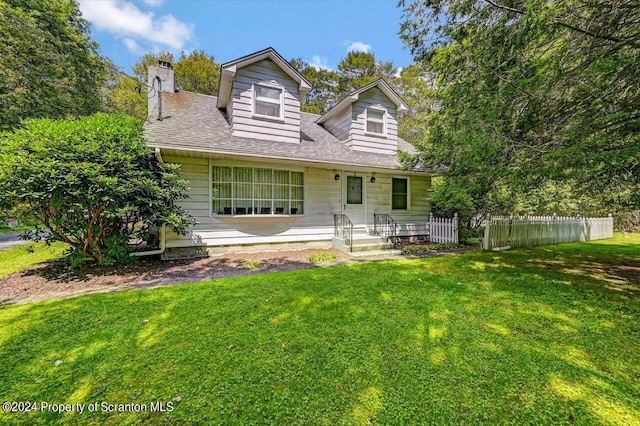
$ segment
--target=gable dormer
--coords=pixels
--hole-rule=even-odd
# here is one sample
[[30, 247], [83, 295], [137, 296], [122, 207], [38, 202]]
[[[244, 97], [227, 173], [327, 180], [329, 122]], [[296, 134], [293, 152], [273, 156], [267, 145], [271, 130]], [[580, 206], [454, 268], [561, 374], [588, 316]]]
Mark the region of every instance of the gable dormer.
[[266, 49], [221, 65], [219, 93], [217, 107], [225, 110], [234, 136], [293, 143], [300, 143], [300, 104], [312, 86], [305, 78], [272, 48]]
[[397, 94], [384, 80], [381, 79], [351, 93], [324, 115], [317, 120], [317, 124], [322, 124], [334, 135], [353, 150], [387, 154], [395, 154], [397, 150], [397, 112], [408, 110], [407, 106]]

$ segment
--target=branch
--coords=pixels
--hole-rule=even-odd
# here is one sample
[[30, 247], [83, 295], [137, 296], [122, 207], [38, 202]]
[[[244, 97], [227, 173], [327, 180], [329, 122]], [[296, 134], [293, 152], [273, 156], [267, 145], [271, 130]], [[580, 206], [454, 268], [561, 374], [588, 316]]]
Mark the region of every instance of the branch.
[[[556, 19], [552, 22], [556, 25], [558, 25], [594, 38], [606, 40], [618, 43], [626, 43], [634, 47], [640, 47], [639, 44], [632, 41], [630, 42], [624, 39], [619, 38], [611, 35], [595, 33]], [[499, 4], [492, 0], [483, 0], [487, 3], [496, 8], [504, 10], [515, 13], [521, 15], [525, 14], [524, 10], [517, 9], [500, 4]]]
[[484, 0], [484, 1], [497, 8], [505, 10], [516, 13], [521, 15], [525, 13], [523, 10], [512, 8], [504, 5], [498, 4], [491, 0]]
[[598, 34], [569, 24], [555, 19], [554, 23], [564, 27], [598, 39], [603, 39], [618, 43], [623, 41], [622, 39], [604, 34]]

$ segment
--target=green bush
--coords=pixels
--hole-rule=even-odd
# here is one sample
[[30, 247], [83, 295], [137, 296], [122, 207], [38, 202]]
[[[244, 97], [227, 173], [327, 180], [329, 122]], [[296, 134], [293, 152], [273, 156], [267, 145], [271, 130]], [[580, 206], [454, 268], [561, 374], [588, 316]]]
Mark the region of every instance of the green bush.
[[325, 262], [331, 261], [336, 259], [336, 254], [331, 252], [320, 252], [316, 253], [313, 253], [309, 255], [309, 261], [314, 263]]
[[449, 218], [458, 213], [458, 234], [461, 242], [471, 237], [477, 237], [477, 232], [475, 228], [474, 218], [476, 214], [476, 209], [472, 198], [465, 190], [457, 188], [451, 185], [444, 184], [438, 187], [434, 192], [431, 198], [431, 211], [434, 216]]
[[246, 260], [243, 264], [244, 267], [251, 270], [259, 268], [261, 264], [261, 261], [259, 260]]
[[428, 252], [433, 251], [441, 251], [459, 248], [460, 245], [453, 243], [432, 243], [434, 244], [420, 245], [414, 245], [406, 246], [402, 248], [402, 254], [419, 254]]
[[159, 227], [165, 225], [182, 234], [194, 221], [177, 203], [187, 197], [187, 181], [180, 178], [177, 165], [162, 163], [151, 149], [145, 145], [142, 135], [142, 121], [122, 115], [96, 114], [91, 116], [61, 120], [40, 119], [26, 120], [22, 128], [0, 134], [0, 208], [27, 205], [32, 215], [51, 232], [45, 239], [65, 241], [71, 248], [68, 254], [76, 266], [87, 257], [105, 265], [130, 262], [128, 242], [130, 238], [146, 238], [150, 226]]

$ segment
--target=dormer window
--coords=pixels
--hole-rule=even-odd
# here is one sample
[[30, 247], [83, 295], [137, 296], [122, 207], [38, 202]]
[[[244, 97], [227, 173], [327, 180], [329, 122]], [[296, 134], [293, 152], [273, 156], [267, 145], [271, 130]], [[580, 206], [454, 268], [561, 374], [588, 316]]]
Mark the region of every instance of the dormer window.
[[283, 102], [284, 98], [283, 93], [283, 89], [280, 87], [268, 85], [256, 84], [254, 87], [254, 116], [282, 120], [284, 107]]
[[385, 111], [380, 109], [372, 108], [368, 108], [366, 111], [366, 133], [380, 136], [384, 136], [386, 134], [385, 123]]

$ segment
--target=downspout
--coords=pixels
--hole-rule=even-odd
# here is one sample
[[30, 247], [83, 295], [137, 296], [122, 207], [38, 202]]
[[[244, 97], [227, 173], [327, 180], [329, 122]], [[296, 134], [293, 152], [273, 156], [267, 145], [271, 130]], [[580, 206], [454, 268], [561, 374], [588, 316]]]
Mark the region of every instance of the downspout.
[[155, 77], [158, 82], [158, 121], [162, 121], [163, 120], [162, 113], [162, 81], [160, 77], [156, 75], [156, 77]]
[[[136, 252], [130, 253], [130, 256], [138, 257], [156, 255], [164, 253], [166, 246], [166, 226], [162, 225], [160, 229], [159, 238], [159, 249], [155, 250]], [[160, 151], [160, 149], [156, 147], [155, 149], [155, 153], [157, 157], [161, 163], [163, 162]]]

